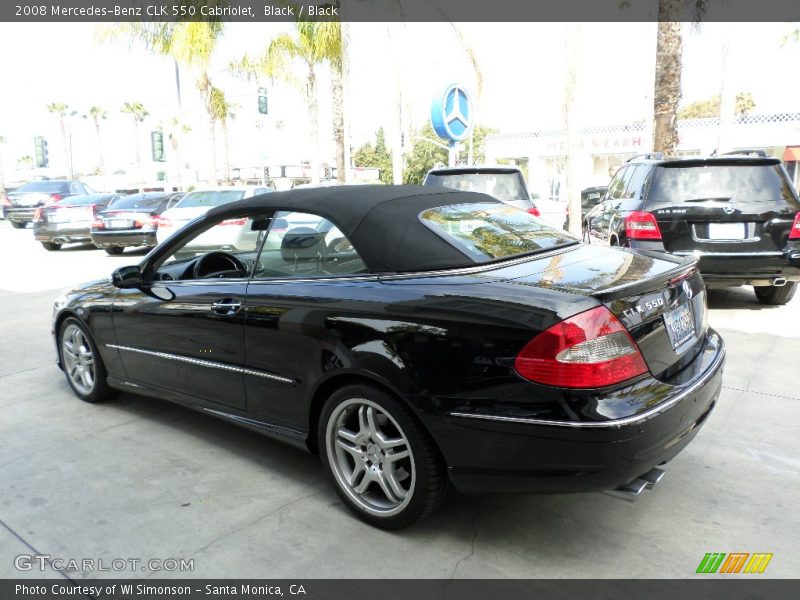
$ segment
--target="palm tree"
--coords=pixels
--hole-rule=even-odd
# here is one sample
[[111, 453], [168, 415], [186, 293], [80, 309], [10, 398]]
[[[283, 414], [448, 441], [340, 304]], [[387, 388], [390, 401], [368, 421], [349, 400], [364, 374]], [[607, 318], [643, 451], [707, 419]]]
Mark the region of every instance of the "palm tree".
[[143, 179], [141, 155], [140, 150], [139, 125], [149, 114], [141, 102], [125, 102], [120, 110], [121, 113], [130, 115], [132, 119], [133, 125], [134, 143], [136, 155], [137, 170], [138, 182], [141, 183]]
[[151, 52], [172, 58], [176, 64], [187, 68], [194, 73], [196, 85], [208, 117], [210, 147], [209, 148], [209, 182], [216, 182], [216, 157], [214, 127], [214, 106], [212, 96], [214, 87], [209, 75], [210, 62], [218, 40], [222, 33], [224, 25], [222, 21], [208, 21], [192, 22], [135, 22], [119, 24], [106, 28], [100, 39], [116, 39], [121, 36], [143, 44]]
[[68, 171], [70, 180], [73, 176], [72, 162], [70, 150], [70, 146], [67, 133], [65, 119], [70, 114], [74, 114], [74, 112], [70, 113], [68, 105], [64, 103], [51, 103], [47, 105], [47, 109], [50, 113], [58, 116], [60, 130], [64, 152], [65, 166]]
[[229, 150], [228, 121], [236, 117], [232, 110], [237, 107], [228, 101], [223, 91], [217, 88], [213, 88], [212, 93], [212, 99], [213, 111], [212, 120], [214, 123], [219, 122], [222, 131], [223, 139], [224, 162], [225, 168], [225, 180], [230, 182], [231, 176], [231, 172]]
[[180, 141], [183, 136], [192, 130], [188, 125], [181, 123], [177, 117], [173, 117], [170, 121], [168, 131], [168, 138], [173, 151], [176, 167], [176, 179], [175, 184], [180, 189], [182, 184], [181, 177], [182, 166], [180, 156]]
[[[246, 55], [238, 62], [231, 65], [233, 71], [250, 76], [262, 75], [274, 80], [279, 78], [296, 85], [302, 89], [308, 106], [312, 143], [312, 155], [311, 166], [313, 183], [318, 181], [320, 168], [320, 139], [317, 88], [317, 67], [328, 61], [334, 70], [334, 79], [337, 70], [340, 87], [342, 69], [341, 30], [340, 23], [336, 21], [325, 22], [303, 21], [295, 23], [295, 35], [282, 34], [272, 40], [261, 56], [253, 59]], [[342, 119], [337, 117], [341, 134], [337, 133], [337, 144], [341, 143], [341, 152], [337, 149], [337, 165], [341, 153], [342, 168], [344, 164], [344, 140]], [[300, 76], [295, 75], [291, 68], [293, 61], [302, 65]], [[341, 113], [341, 103], [335, 111]], [[338, 93], [341, 101], [341, 87]]]
[[107, 111], [98, 106], [91, 106], [88, 110], [87, 114], [82, 115], [84, 119], [91, 119], [94, 125], [100, 166], [101, 175], [105, 177], [106, 175], [106, 171], [101, 132], [101, 120], [105, 120], [107, 117]]

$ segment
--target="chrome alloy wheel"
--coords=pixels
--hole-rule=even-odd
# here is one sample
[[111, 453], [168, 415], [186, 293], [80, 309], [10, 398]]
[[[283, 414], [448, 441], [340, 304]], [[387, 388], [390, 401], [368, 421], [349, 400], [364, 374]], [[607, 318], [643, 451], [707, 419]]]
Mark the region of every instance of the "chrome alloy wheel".
[[61, 346], [65, 372], [71, 383], [80, 394], [87, 395], [91, 394], [95, 385], [95, 358], [90, 345], [83, 331], [77, 325], [69, 324], [63, 332]]
[[381, 517], [389, 517], [402, 511], [409, 503], [413, 495], [416, 478], [414, 456], [406, 437], [396, 420], [377, 404], [367, 399], [355, 398], [343, 402], [335, 408], [327, 422], [326, 439], [328, 460], [338, 484], [351, 500], [369, 514]]

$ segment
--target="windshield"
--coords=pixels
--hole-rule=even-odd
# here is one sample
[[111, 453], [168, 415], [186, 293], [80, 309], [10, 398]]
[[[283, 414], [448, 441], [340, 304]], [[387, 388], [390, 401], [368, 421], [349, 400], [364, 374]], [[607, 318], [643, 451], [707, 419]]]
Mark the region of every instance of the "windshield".
[[107, 195], [82, 195], [80, 196], [71, 196], [54, 205], [55, 206], [63, 205], [64, 206], [79, 206], [86, 205], [101, 204], [111, 197]]
[[122, 197], [112, 203], [111, 208], [116, 209], [154, 209], [159, 207], [166, 199], [166, 197], [161, 195], [153, 196], [134, 195]]
[[223, 190], [221, 191], [204, 191], [188, 193], [174, 208], [206, 207], [212, 207], [221, 205], [244, 198], [244, 190]]
[[791, 201], [793, 195], [787, 181], [782, 177], [779, 165], [752, 164], [724, 165], [712, 165], [707, 164], [695, 166], [661, 167], [656, 169], [647, 202], [678, 204], [683, 202], [703, 200], [707, 199], [774, 202], [782, 200]]
[[14, 193], [49, 193], [66, 192], [69, 188], [68, 182], [58, 181], [40, 181], [27, 183], [18, 188]]
[[425, 185], [444, 187], [465, 191], [484, 193], [504, 201], [529, 200], [521, 175], [517, 172], [497, 172], [463, 173], [453, 172], [455, 173], [430, 173], [426, 179]]
[[565, 232], [551, 227], [524, 211], [504, 204], [488, 203], [472, 203], [431, 208], [421, 213], [420, 218], [425, 225], [477, 262], [483, 262], [536, 252], [578, 241]]

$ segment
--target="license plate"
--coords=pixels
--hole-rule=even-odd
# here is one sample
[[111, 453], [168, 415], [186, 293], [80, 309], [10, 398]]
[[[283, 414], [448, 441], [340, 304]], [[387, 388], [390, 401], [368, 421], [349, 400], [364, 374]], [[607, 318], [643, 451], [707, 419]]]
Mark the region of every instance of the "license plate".
[[695, 337], [695, 329], [693, 313], [690, 304], [687, 303], [679, 306], [665, 313], [663, 316], [667, 332], [673, 349], [676, 349], [688, 341]]
[[120, 229], [125, 228], [129, 228], [133, 226], [133, 221], [131, 220], [113, 219], [109, 221], [107, 227], [112, 228], [118, 228]]
[[709, 239], [718, 240], [740, 240], [745, 239], [746, 235], [745, 223], [709, 223], [708, 228], [708, 235]]

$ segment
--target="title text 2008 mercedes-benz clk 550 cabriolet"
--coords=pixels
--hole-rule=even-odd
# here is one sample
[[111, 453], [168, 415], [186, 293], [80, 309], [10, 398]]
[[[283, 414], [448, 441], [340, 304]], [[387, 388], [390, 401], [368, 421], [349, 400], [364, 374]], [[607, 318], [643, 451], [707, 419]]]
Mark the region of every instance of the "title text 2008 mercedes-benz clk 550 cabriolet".
[[631, 498], [660, 479], [660, 466], [686, 447], [709, 415], [719, 394], [725, 352], [721, 337], [707, 325], [706, 291], [692, 261], [627, 249], [587, 246], [527, 213], [481, 194], [423, 187], [345, 186], [271, 193], [211, 209], [154, 249], [137, 265], [119, 268], [109, 281], [93, 282], [64, 294], [56, 302], [53, 324], [60, 364], [75, 394], [92, 403], [121, 390], [172, 400], [317, 452], [343, 502], [365, 521], [387, 529], [409, 525], [433, 510], [450, 486], [462, 492], [546, 493], [608, 491]]

